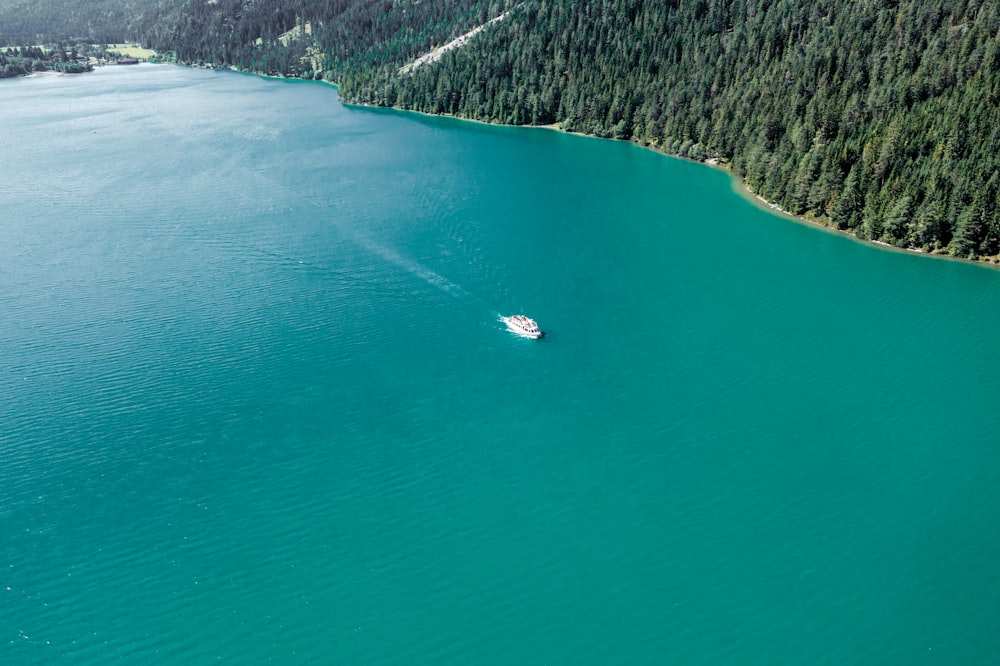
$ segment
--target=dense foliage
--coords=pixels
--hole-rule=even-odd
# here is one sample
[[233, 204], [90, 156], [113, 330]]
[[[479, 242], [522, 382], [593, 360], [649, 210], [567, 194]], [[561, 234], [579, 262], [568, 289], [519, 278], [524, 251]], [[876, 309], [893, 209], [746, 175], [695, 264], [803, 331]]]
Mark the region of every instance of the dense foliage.
[[380, 71], [386, 63], [394, 66], [416, 57], [432, 45], [462, 33], [487, 19], [502, 6], [502, 2], [484, 0], [218, 0], [208, 3], [203, 0], [160, 0], [154, 9], [145, 14], [136, 27], [146, 44], [157, 51], [173, 53], [180, 62], [215, 64], [268, 74], [338, 80], [349, 71]]
[[130, 21], [153, 4], [154, 0], [0, 0], [0, 46], [27, 46], [79, 39], [97, 43], [115, 43], [124, 42], [130, 30]]
[[[989, 0], [537, 0], [201, 0], [117, 0], [151, 8], [123, 19], [127, 34], [181, 62], [210, 64], [266, 73], [337, 81], [345, 101], [392, 106], [511, 124], [558, 124], [567, 130], [636, 141], [694, 159], [716, 158], [727, 164], [759, 194], [794, 213], [818, 218], [870, 240], [967, 256], [996, 256], [1000, 250], [1000, 8]], [[506, 11], [508, 15], [439, 60], [402, 74], [400, 66]], [[93, 8], [113, 6], [116, 0], [92, 0]], [[26, 6], [29, 0], [0, 0], [0, 4]], [[72, 9], [87, 0], [62, 0]], [[57, 0], [30, 0], [45, 8]]]
[[64, 73], [82, 73], [93, 69], [92, 65], [88, 63], [86, 58], [79, 55], [75, 47], [68, 49], [59, 48], [48, 50], [37, 47], [14, 48], [0, 49], [0, 78], [10, 78], [43, 71], [56, 71]]
[[482, 38], [407, 77], [386, 70], [350, 72], [342, 82], [345, 99], [509, 123], [559, 123], [566, 129], [644, 142], [690, 158], [722, 157], [758, 193], [794, 213], [821, 217], [864, 238], [900, 246], [943, 249], [962, 256], [997, 255], [1000, 236], [1000, 59], [1000, 13], [996, 3], [901, 0], [727, 0], [675, 2], [545, 0], [526, 3]]

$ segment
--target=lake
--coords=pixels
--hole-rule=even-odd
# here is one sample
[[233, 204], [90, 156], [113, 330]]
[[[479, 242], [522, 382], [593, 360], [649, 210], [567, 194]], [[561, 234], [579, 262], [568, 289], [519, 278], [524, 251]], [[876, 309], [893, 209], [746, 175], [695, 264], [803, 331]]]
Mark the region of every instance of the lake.
[[[619, 142], [341, 105], [333, 87], [162, 65], [2, 82], [0, 221], [0, 641], [4, 664], [66, 663], [609, 664], [993, 664], [1000, 649], [1000, 310], [1000, 270], [877, 249], [772, 215], [746, 201], [725, 173]], [[530, 315], [549, 333], [541, 342], [514, 337], [497, 318], [514, 312]]]

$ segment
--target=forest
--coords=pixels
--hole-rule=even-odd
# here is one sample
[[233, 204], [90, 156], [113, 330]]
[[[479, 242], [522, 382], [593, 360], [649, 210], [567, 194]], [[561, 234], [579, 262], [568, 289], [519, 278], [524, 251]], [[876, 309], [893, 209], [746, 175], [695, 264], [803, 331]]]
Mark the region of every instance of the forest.
[[0, 0], [0, 47], [11, 46], [34, 46], [64, 42], [119, 43], [126, 41], [125, 36], [131, 32], [131, 23], [154, 4], [155, 0]]
[[641, 142], [687, 158], [722, 160], [759, 195], [792, 213], [815, 218], [868, 240], [967, 257], [996, 257], [1000, 235], [1000, 109], [1000, 63], [998, 59], [1000, 19], [996, 3], [899, 1], [703, 0], [687, 3], [596, 0], [585, 2], [525, 2], [481, 39], [403, 77], [386, 67], [347, 71], [341, 77], [342, 96], [348, 100], [513, 124], [558, 124], [567, 130]]
[[[178, 62], [337, 82], [346, 102], [390, 106], [506, 124], [555, 124], [568, 131], [633, 141], [694, 160], [716, 159], [744, 179], [754, 192], [794, 214], [812, 218], [871, 241], [971, 258], [996, 257], [1000, 251], [1000, 13], [997, 3], [979, 0], [589, 0], [121, 0], [95, 0], [103, 19], [89, 18], [93, 32], [116, 26], [115, 40], [135, 39]], [[508, 15], [439, 60], [404, 73], [401, 66], [507, 11]], [[53, 33], [69, 31], [64, 20], [49, 21]], [[0, 0], [0, 20], [5, 8], [27, 0]], [[43, 33], [44, 21], [21, 28]], [[66, 0], [69, 7], [82, 7], [85, 0]]]
[[39, 47], [23, 47], [0, 49], [0, 78], [11, 78], [41, 71], [56, 71], [64, 73], [81, 73], [94, 69], [91, 65], [81, 59], [75, 47], [46, 50]]
[[136, 36], [147, 46], [163, 53], [172, 53], [180, 62], [234, 67], [238, 69], [268, 74], [339, 81], [349, 72], [368, 72], [373, 74], [394, 70], [450, 36], [457, 36], [503, 11], [504, 3], [496, 0], [233, 0], [216, 0], [210, 4], [199, 0], [160, 0], [134, 24]]

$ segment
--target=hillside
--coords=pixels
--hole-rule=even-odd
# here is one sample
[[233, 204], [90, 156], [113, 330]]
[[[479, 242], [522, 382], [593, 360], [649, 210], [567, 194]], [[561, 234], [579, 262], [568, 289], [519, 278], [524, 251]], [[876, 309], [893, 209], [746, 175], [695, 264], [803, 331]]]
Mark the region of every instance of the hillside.
[[[968, 257], [995, 256], [1000, 252], [1000, 41], [1000, 12], [996, 3], [973, 0], [712, 0], [649, 2], [638, 0], [468, 0], [149, 0], [151, 6], [139, 13], [141, 0], [131, 0], [132, 11], [122, 20], [130, 37], [184, 62], [228, 66], [255, 72], [336, 81], [346, 102], [392, 106], [508, 124], [558, 124], [567, 130], [640, 142], [692, 159], [718, 158], [744, 179], [755, 192], [793, 213], [816, 218], [868, 240]], [[409, 72], [400, 68], [507, 12], [507, 18], [489, 25], [458, 47]], [[5, 5], [25, 5], [26, 0], [0, 0]], [[113, 5], [113, 0], [97, 0], [95, 8]]]
[[174, 52], [180, 62], [214, 64], [274, 75], [319, 78], [338, 81], [349, 72], [381, 72], [383, 67], [397, 68], [434, 46], [447, 42], [501, 12], [504, 2], [483, 0], [224, 0], [161, 0], [138, 21], [138, 31], [146, 44], [160, 52]]
[[27, 46], [40, 44], [81, 40], [97, 43], [109, 43], [124, 42], [131, 31], [130, 25], [133, 19], [154, 5], [155, 0], [0, 0], [0, 46], [21, 45]]
[[341, 83], [344, 99], [513, 124], [560, 123], [565, 129], [653, 144], [670, 153], [698, 159], [720, 157], [760, 195], [794, 213], [816, 217], [868, 240], [965, 256], [996, 256], [1000, 237], [1000, 158], [1000, 68], [997, 56], [1000, 16], [995, 3], [933, 1], [857, 2], [847, 0], [762, 2], [750, 0], [674, 3], [551, 0], [526, 3], [478, 40], [405, 77], [370, 70], [350, 72]]

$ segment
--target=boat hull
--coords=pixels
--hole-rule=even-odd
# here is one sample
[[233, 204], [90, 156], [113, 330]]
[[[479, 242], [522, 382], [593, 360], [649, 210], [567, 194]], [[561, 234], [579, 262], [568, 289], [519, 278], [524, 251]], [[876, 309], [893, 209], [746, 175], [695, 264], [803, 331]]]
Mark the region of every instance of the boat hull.
[[[518, 336], [530, 339], [540, 339], [545, 336], [545, 332], [537, 328], [537, 325], [531, 328], [527, 327], [516, 319], [514, 316], [508, 317], [501, 316], [500, 320], [505, 323], [509, 331], [518, 335]], [[533, 320], [530, 320], [534, 324]]]

